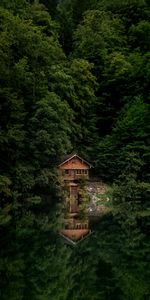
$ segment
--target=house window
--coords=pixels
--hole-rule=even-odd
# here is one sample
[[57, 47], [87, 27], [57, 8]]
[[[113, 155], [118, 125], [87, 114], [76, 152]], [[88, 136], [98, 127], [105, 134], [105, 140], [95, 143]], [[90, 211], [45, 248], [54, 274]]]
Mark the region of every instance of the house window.
[[77, 170], [77, 174], [81, 174], [81, 170]]
[[82, 174], [88, 174], [88, 170], [82, 170]]
[[69, 174], [69, 170], [65, 170], [65, 174]]

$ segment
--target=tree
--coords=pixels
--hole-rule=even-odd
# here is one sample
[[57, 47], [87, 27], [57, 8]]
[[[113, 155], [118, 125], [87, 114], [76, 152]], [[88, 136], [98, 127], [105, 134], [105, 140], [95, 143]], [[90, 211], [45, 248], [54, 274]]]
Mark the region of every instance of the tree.
[[[146, 214], [143, 214], [143, 210], [147, 209], [147, 200], [144, 196], [144, 189], [148, 191], [149, 187], [139, 180], [139, 175], [142, 164], [142, 160], [138, 157], [136, 153], [132, 153], [127, 156], [126, 162], [126, 166], [124, 170], [118, 180], [114, 186], [113, 196], [114, 208], [114, 216], [117, 221], [121, 227], [122, 233], [124, 237], [124, 245], [121, 251], [123, 252], [125, 259], [134, 261], [134, 264], [130, 263], [130, 265], [125, 275], [124, 275], [119, 272], [122, 283], [122, 287], [127, 298], [127, 292], [128, 290], [132, 299], [144, 299], [144, 297], [148, 297], [149, 292], [149, 288], [147, 280], [148, 273], [146, 269], [147, 263], [144, 263], [144, 258], [147, 254], [149, 246], [148, 235], [148, 231], [149, 223]], [[141, 276], [137, 276], [136, 274], [141, 274]]]
[[[47, 299], [48, 292], [55, 300], [53, 288], [58, 284], [55, 280], [49, 287], [50, 269], [56, 268], [56, 278], [58, 274], [57, 262], [53, 259], [55, 251], [53, 241], [57, 240], [58, 221], [60, 212], [56, 206], [62, 196], [59, 187], [59, 183], [56, 175], [55, 168], [60, 155], [69, 151], [71, 130], [69, 122], [72, 117], [68, 104], [52, 91], [52, 85], [50, 81], [53, 73], [52, 66], [65, 63], [65, 58], [54, 32], [48, 36], [44, 31], [46, 23], [37, 25], [38, 21], [35, 12], [27, 15], [30, 5], [27, 10], [15, 15], [13, 11], [0, 8], [1, 20], [1, 40], [0, 47], [2, 68], [0, 74], [1, 87], [0, 91], [1, 95], [0, 115], [1, 119], [0, 136], [1, 154], [1, 165], [0, 170], [2, 175], [0, 179], [1, 185], [0, 236], [1, 237], [0, 268], [2, 276], [0, 297], [2, 300], [9, 299]], [[58, 265], [62, 268], [61, 257]], [[49, 17], [49, 25], [54, 24]], [[65, 293], [63, 287], [59, 294]], [[64, 251], [62, 246], [59, 255]], [[63, 114], [64, 122], [60, 121]], [[65, 257], [61, 254], [63, 262]], [[44, 12], [40, 11], [42, 17]], [[50, 246], [49, 237], [52, 242]], [[55, 266], [51, 267], [53, 261]], [[25, 14], [28, 18], [24, 19]]]

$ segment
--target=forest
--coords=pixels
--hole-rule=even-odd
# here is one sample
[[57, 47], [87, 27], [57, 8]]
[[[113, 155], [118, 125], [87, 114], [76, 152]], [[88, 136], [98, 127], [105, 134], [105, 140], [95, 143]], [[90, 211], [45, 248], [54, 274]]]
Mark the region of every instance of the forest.
[[[150, 0], [0, 0], [0, 7], [0, 212], [0, 300], [150, 300], [150, 242], [149, 238], [150, 222], [150, 185], [149, 181], [150, 141]], [[63, 194], [58, 175], [57, 167], [61, 157], [75, 150], [92, 164], [94, 176], [112, 186], [112, 198], [114, 210], [92, 224], [93, 234], [75, 247], [68, 246], [60, 239], [58, 232], [62, 225], [62, 210]]]

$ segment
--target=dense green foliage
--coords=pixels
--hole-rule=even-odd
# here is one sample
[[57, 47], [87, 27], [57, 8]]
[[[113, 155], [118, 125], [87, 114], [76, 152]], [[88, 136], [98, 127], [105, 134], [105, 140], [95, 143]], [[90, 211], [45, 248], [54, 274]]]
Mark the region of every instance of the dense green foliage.
[[[149, 114], [150, 86], [150, 4], [148, 0], [81, 0], [52, 0], [1, 0], [0, 9], [0, 183], [0, 299], [5, 300], [122, 300], [148, 300], [150, 295], [149, 285], [149, 255], [150, 245], [148, 240], [149, 220], [149, 202], [150, 186], [149, 182], [150, 144], [149, 134], [150, 130]], [[94, 233], [76, 248], [64, 245], [57, 234], [62, 222], [62, 203], [63, 195], [58, 178], [57, 165], [62, 156], [72, 151], [76, 148], [85, 158], [93, 163], [96, 175], [101, 179], [113, 184], [113, 211], [93, 224]]]

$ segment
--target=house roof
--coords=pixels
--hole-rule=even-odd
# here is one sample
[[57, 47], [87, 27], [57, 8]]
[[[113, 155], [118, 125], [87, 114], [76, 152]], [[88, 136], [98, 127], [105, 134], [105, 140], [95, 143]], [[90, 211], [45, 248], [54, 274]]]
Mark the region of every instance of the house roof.
[[61, 163], [60, 162], [59, 166], [63, 166], [62, 165], [70, 160], [75, 157], [79, 158], [79, 159], [88, 165], [89, 165], [90, 169], [92, 166], [92, 165], [77, 154], [75, 153], [71, 153], [73, 154], [66, 155], [63, 159]]

